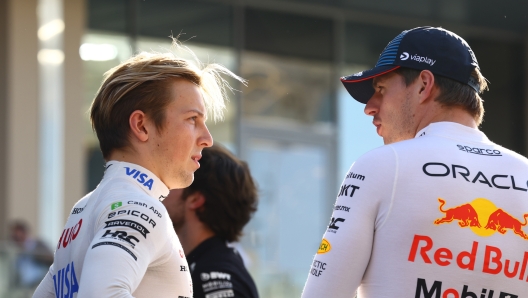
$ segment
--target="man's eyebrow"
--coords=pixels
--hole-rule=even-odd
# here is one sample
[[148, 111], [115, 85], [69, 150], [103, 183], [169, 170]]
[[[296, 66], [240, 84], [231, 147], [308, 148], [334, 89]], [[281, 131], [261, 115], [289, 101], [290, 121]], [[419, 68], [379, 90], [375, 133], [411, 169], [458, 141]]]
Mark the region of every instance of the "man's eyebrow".
[[186, 113], [193, 113], [193, 112], [198, 114], [199, 116], [204, 117], [205, 117], [205, 114], [204, 113], [200, 111], [195, 109], [190, 109], [192, 110], [188, 110], [188, 111], [184, 113], [188, 114]]

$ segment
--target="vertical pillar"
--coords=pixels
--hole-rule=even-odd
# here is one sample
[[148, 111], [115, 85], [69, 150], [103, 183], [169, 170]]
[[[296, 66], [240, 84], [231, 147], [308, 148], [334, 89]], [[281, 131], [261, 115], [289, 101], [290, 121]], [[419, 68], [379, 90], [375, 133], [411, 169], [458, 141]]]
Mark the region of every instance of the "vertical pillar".
[[[86, 13], [86, 0], [68, 0], [64, 2], [64, 21], [65, 25], [64, 36], [64, 51], [65, 55], [64, 66], [64, 120], [65, 124], [64, 129], [64, 198], [63, 219], [66, 220], [74, 204], [84, 195], [85, 187], [85, 181], [86, 153], [83, 145], [83, 121], [87, 116], [87, 111], [86, 107], [83, 108], [83, 90], [82, 79], [83, 69], [79, 51], [85, 27]], [[61, 227], [65, 223], [61, 221]]]
[[39, 173], [38, 150], [39, 146], [38, 139], [38, 119], [39, 69], [37, 60], [38, 48], [38, 39], [37, 0], [7, 0], [7, 42], [6, 83], [7, 87], [6, 132], [6, 172], [7, 194], [6, 211], [7, 221], [14, 219], [21, 219], [27, 221], [34, 231], [38, 224]]
[[56, 242], [60, 235], [63, 226], [64, 182], [64, 72], [64, 63], [65, 57], [63, 47], [63, 38], [65, 26], [63, 15], [63, 0], [38, 0], [38, 11], [39, 27], [38, 31], [39, 45], [38, 59], [39, 65], [39, 84], [40, 88], [39, 97], [40, 108], [39, 119], [40, 138], [39, 147], [40, 177], [39, 182], [39, 222], [40, 236], [49, 244]]
[[[243, 4], [236, 3], [238, 4], [233, 5], [233, 41], [236, 58], [235, 73], [243, 78], [242, 69], [242, 56], [245, 44], [245, 8]], [[243, 157], [243, 136], [242, 132], [243, 116], [243, 103], [242, 92], [235, 92], [236, 107], [236, 111], [234, 124], [235, 134], [235, 147], [237, 156]], [[240, 82], [234, 89], [243, 90]]]
[[[7, 99], [8, 94], [7, 89], [7, 51], [8, 13], [8, 0], [0, 0], [0, 140], [8, 140], [7, 139]], [[7, 174], [8, 176], [6, 160], [7, 162], [7, 142], [1, 141], [0, 144], [0, 240], [5, 239], [6, 224], [7, 190]]]
[[327, 197], [331, 200], [331, 204], [333, 204], [335, 200], [335, 188], [338, 188], [343, 178], [344, 173], [341, 170], [340, 164], [344, 162], [341, 159], [343, 148], [342, 140], [345, 133], [342, 123], [343, 114], [340, 110], [340, 100], [339, 96], [341, 88], [343, 88], [339, 78], [343, 75], [343, 70], [345, 62], [345, 50], [346, 28], [346, 21], [344, 15], [340, 14], [335, 16], [334, 20], [333, 37], [334, 35], [333, 48], [333, 69], [331, 81], [333, 104], [333, 116], [335, 123], [334, 143], [332, 155], [330, 158], [332, 159], [332, 170], [333, 176], [331, 181], [334, 183], [330, 188], [330, 192]]

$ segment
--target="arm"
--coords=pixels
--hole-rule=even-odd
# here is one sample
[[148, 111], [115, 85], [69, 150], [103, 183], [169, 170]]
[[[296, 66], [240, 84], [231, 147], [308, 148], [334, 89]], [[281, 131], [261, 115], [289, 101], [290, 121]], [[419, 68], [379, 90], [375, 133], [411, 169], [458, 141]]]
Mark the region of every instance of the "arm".
[[110, 212], [110, 207], [106, 208], [107, 212], [103, 213], [98, 223], [94, 238], [90, 244], [85, 257], [79, 289], [78, 298], [91, 297], [130, 297], [140, 283], [149, 265], [155, 260], [159, 249], [166, 241], [163, 236], [163, 220], [155, 222], [147, 208], [140, 206], [132, 206], [128, 205]]
[[38, 298], [54, 298], [55, 296], [54, 285], [52, 277], [52, 275], [49, 270], [48, 272], [35, 291], [33, 295], [33, 297]]
[[368, 153], [361, 157], [350, 169], [339, 190], [333, 213], [329, 225], [319, 249], [312, 262], [309, 275], [302, 296], [304, 298], [320, 297], [349, 298], [353, 297], [361, 282], [370, 260], [375, 230], [382, 225], [392, 198], [392, 192], [396, 168], [396, 158], [390, 146], [384, 146]]

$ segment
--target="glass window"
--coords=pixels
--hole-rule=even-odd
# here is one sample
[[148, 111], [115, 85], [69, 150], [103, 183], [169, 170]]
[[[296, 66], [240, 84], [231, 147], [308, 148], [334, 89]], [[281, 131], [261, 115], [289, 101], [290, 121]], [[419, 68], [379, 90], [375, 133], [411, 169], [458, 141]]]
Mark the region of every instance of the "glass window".
[[81, 112], [81, 116], [84, 120], [83, 126], [85, 147], [87, 152], [87, 174], [86, 191], [91, 191], [97, 186], [103, 176], [104, 168], [104, 160], [100, 151], [97, 137], [92, 130], [89, 120], [89, 109], [97, 91], [99, 88], [103, 79], [103, 74], [111, 68], [130, 57], [132, 55], [127, 36], [118, 34], [104, 33], [92, 31], [87, 33], [83, 37], [81, 46], [79, 50], [81, 58], [83, 61], [83, 107]]
[[248, 87], [243, 90], [243, 115], [249, 118], [265, 117], [270, 118], [282, 118], [281, 121], [287, 121], [305, 124], [313, 124], [319, 122], [332, 122], [331, 73], [331, 63], [310, 61], [274, 56], [267, 54], [251, 52], [247, 52], [243, 54], [242, 65], [242, 76], [248, 80]]
[[525, 103], [525, 86], [526, 75], [524, 69], [520, 66], [525, 64], [524, 46], [521, 42], [516, 43], [498, 42], [492, 41], [469, 39], [468, 42], [477, 57], [482, 73], [489, 81], [489, 91], [484, 91], [483, 95], [485, 112], [484, 119], [481, 128], [491, 140], [507, 148], [520, 153], [525, 153]]
[[[341, 182], [352, 164], [363, 154], [373, 149], [383, 145], [383, 139], [376, 133], [376, 129], [372, 122], [372, 117], [365, 114], [364, 111], [365, 105], [356, 101], [347, 91], [343, 86], [339, 86], [338, 91], [338, 117], [339, 121], [338, 126], [338, 153], [339, 161], [337, 177], [338, 181]], [[373, 66], [349, 64], [343, 71], [342, 75], [349, 75], [372, 67]]]
[[368, 66], [362, 70], [368, 69], [374, 67], [381, 53], [390, 41], [403, 31], [392, 27], [375, 26], [353, 23], [346, 23], [345, 44], [345, 61], [348, 63], [354, 63]]
[[125, 0], [114, 0], [110, 1], [104, 0], [87, 0], [88, 16], [88, 27], [92, 30], [110, 31], [114, 32], [125, 33], [127, 30], [127, 2], [132, 2]]
[[245, 48], [249, 50], [254, 51], [312, 59], [331, 61], [333, 56], [332, 54], [333, 44], [333, 23], [331, 19], [320, 18], [284, 13], [252, 9], [247, 9], [245, 17], [246, 28], [245, 29]]
[[232, 45], [232, 7], [224, 4], [198, 1], [194, 0], [156, 0], [152, 1], [141, 1], [139, 5], [139, 17], [138, 21], [139, 31], [139, 35], [144, 36], [164, 38], [172, 34], [176, 36], [180, 33], [184, 33], [182, 40], [192, 39], [193, 42], [227, 46]]
[[246, 141], [246, 147], [249, 152], [247, 160], [250, 166], [252, 174], [259, 187], [259, 201], [258, 210], [246, 228], [241, 243], [251, 260], [247, 267], [256, 281], [261, 297], [287, 298], [300, 296], [309, 272], [311, 262], [330, 217], [332, 204], [328, 200], [328, 160], [329, 152], [324, 147], [280, 140], [274, 140], [256, 137]]

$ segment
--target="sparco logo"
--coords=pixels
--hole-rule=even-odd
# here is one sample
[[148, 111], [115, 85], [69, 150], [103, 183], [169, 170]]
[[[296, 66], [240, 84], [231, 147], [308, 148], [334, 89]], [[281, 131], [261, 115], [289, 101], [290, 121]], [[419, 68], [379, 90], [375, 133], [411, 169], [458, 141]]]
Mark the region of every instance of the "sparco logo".
[[414, 55], [410, 55], [406, 52], [403, 52], [400, 56], [400, 60], [406, 60], [410, 58], [410, 59], [420, 63], [425, 63], [431, 65], [429, 66], [433, 66], [436, 62], [436, 60], [431, 60], [433, 59], [424, 56], [420, 56], [415, 54]]
[[500, 151], [495, 149], [486, 149], [459, 145], [456, 146], [460, 149], [458, 150], [464, 151], [470, 153], [481, 155], [490, 156], [502, 156]]

